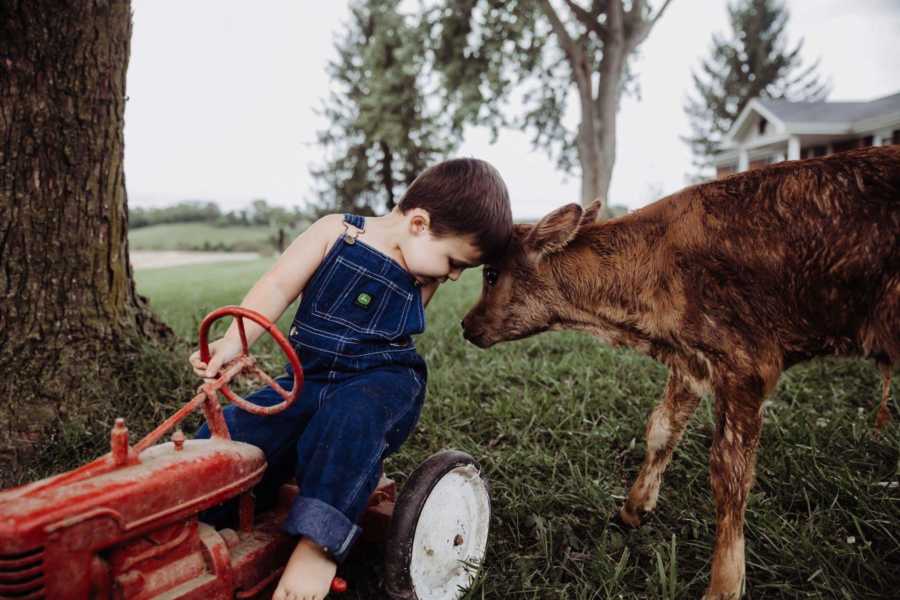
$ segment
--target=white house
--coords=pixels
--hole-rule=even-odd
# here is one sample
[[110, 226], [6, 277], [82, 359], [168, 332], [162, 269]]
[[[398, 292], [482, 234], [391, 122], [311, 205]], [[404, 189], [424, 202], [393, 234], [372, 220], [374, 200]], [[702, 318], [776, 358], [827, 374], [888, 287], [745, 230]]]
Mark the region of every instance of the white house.
[[718, 177], [780, 161], [820, 156], [853, 148], [876, 145], [900, 144], [900, 92], [889, 96], [866, 102], [796, 102], [758, 98], [752, 99], [744, 108], [723, 140], [722, 150], [713, 161]]

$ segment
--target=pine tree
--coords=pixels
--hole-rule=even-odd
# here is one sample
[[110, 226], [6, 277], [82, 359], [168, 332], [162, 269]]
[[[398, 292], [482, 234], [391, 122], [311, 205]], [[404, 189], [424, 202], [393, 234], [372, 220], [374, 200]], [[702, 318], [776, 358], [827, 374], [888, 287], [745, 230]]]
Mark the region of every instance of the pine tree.
[[320, 183], [321, 197], [315, 208], [321, 212], [347, 211], [370, 214], [392, 209], [402, 192], [425, 167], [449, 154], [459, 142], [459, 136], [451, 133], [447, 124], [435, 108], [428, 105], [422, 90], [428, 84], [425, 71], [424, 30], [398, 11], [399, 0], [357, 0], [351, 4], [351, 21], [345, 34], [336, 45], [339, 58], [329, 63], [328, 70], [335, 87], [322, 111], [331, 123], [328, 128], [317, 133], [318, 141], [328, 154], [324, 164], [311, 170]]
[[710, 58], [703, 60], [699, 73], [692, 74], [696, 94], [688, 98], [685, 109], [690, 121], [691, 135], [684, 138], [694, 154], [694, 164], [702, 178], [709, 172], [712, 157], [719, 151], [723, 137], [748, 102], [755, 97], [804, 101], [822, 100], [829, 94], [829, 85], [821, 80], [817, 73], [818, 61], [805, 68], [800, 57], [802, 40], [790, 49], [786, 33], [789, 14], [780, 0], [738, 0], [728, 6], [731, 36], [726, 38], [714, 33]]

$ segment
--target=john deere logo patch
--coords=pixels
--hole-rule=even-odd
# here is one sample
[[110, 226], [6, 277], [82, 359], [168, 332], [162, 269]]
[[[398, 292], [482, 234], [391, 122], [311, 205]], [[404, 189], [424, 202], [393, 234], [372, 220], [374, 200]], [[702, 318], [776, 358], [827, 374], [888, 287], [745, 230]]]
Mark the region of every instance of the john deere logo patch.
[[368, 308], [373, 300], [373, 298], [369, 293], [361, 292], [357, 297], [355, 301], [357, 305], [363, 308]]

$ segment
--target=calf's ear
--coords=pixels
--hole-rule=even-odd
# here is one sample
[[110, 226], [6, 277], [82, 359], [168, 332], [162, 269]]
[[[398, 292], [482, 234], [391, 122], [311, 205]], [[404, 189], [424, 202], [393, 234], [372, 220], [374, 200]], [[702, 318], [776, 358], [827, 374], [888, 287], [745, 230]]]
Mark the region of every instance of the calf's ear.
[[597, 221], [604, 205], [603, 199], [601, 197], [597, 197], [592, 203], [585, 208], [580, 222], [580, 226], [591, 224]]
[[572, 203], [556, 209], [541, 219], [528, 234], [525, 240], [526, 247], [544, 256], [561, 250], [576, 236], [583, 212], [579, 204]]

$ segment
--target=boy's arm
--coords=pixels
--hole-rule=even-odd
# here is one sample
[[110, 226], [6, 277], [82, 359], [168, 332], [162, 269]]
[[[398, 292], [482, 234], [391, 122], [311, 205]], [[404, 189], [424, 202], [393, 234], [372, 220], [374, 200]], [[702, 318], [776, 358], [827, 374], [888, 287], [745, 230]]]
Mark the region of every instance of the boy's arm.
[[[274, 323], [278, 319], [290, 303], [298, 297], [324, 258], [331, 242], [335, 240], [343, 228], [341, 214], [326, 216], [318, 220], [294, 240], [278, 259], [271, 269], [258, 280], [244, 298], [241, 305], [261, 313]], [[244, 322], [248, 345], [252, 345], [264, 329], [245, 318]], [[232, 323], [224, 337], [240, 338], [236, 321]]]

